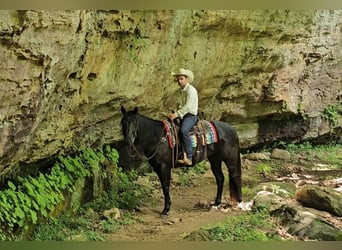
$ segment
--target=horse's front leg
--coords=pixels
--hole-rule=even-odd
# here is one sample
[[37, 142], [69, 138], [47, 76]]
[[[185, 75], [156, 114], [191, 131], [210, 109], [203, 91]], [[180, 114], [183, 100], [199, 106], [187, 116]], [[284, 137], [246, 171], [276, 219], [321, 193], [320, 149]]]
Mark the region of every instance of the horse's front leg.
[[169, 192], [170, 186], [171, 172], [171, 168], [169, 167], [165, 164], [161, 164], [160, 166], [155, 167], [155, 170], [159, 178], [161, 184], [164, 197], [164, 208], [162, 212], [161, 211], [161, 216], [164, 217], [168, 215], [170, 211], [171, 204], [171, 200]]

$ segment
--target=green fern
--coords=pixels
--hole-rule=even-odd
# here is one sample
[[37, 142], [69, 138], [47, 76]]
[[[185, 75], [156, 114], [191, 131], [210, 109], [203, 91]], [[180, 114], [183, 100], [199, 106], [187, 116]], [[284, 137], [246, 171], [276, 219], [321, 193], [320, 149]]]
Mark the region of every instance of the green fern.
[[74, 192], [76, 180], [87, 177], [99, 170], [101, 165], [107, 160], [113, 163], [117, 163], [118, 157], [117, 151], [107, 146], [104, 151], [102, 148], [96, 150], [90, 149], [86, 149], [82, 151], [75, 157], [68, 156], [64, 157], [60, 156], [52, 168], [50, 174], [46, 175], [41, 173], [37, 176], [29, 176], [25, 178], [18, 177], [16, 181], [7, 181], [8, 188], [0, 192], [0, 240], [9, 240], [15, 238], [14, 234], [28, 228], [28, 224], [37, 224], [39, 217], [48, 218], [50, 213], [64, 198], [63, 191]]
[[269, 165], [264, 163], [261, 163], [257, 165], [256, 168], [256, 172], [263, 175], [267, 175], [267, 174], [271, 173], [272, 169], [273, 168]]
[[329, 121], [329, 122], [333, 127], [337, 125], [338, 119], [342, 112], [342, 105], [340, 104], [338, 105], [330, 105], [326, 107], [322, 113], [322, 117], [327, 120]]

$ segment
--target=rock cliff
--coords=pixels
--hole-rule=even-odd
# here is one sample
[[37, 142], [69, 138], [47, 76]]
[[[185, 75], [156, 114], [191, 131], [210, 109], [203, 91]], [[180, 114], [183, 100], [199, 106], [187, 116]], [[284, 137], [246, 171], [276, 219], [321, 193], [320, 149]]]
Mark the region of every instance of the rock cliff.
[[0, 176], [16, 175], [23, 165], [33, 163], [68, 151], [74, 146], [79, 147], [105, 143], [113, 143], [122, 139], [120, 128], [120, 105], [130, 108], [138, 106], [142, 114], [157, 119], [165, 119], [165, 114], [179, 105], [179, 88], [169, 73], [180, 67], [190, 68], [195, 74], [194, 85], [198, 88], [201, 114], [208, 119], [218, 119], [230, 123], [237, 128], [244, 148], [280, 140], [299, 140], [327, 136], [341, 138], [342, 60], [342, 10], [303, 11], [267, 10], [226, 11], [172, 10], [138, 11], [128, 10], [96, 11], [80, 10], [76, 11], [10, 10], [0, 10], [0, 17], [0, 126]]

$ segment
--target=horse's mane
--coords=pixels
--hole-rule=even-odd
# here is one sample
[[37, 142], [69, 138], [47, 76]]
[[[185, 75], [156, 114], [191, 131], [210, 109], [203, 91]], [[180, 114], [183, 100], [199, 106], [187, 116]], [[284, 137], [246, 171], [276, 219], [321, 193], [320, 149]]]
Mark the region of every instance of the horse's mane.
[[139, 130], [138, 134], [139, 138], [139, 142], [144, 143], [149, 142], [147, 143], [152, 143], [156, 142], [160, 139], [161, 133], [163, 129], [163, 125], [162, 121], [153, 119], [137, 113], [136, 116], [137, 119], [139, 124]]

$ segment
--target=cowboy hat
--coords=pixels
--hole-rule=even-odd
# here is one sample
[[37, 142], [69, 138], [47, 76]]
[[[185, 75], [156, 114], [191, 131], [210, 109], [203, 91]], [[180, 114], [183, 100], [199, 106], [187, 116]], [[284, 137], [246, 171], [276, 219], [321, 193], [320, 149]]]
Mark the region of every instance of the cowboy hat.
[[188, 82], [190, 83], [193, 82], [194, 78], [194, 75], [192, 71], [181, 68], [180, 68], [178, 72], [176, 73], [172, 72], [171, 75], [176, 77], [179, 76], [186, 76], [188, 78]]

